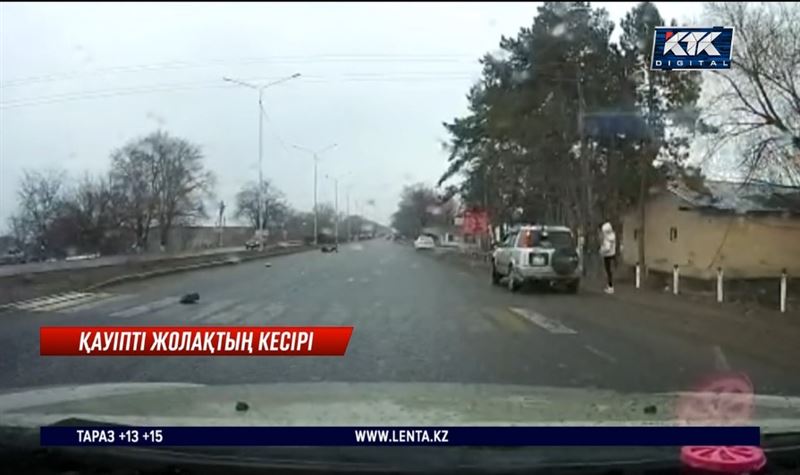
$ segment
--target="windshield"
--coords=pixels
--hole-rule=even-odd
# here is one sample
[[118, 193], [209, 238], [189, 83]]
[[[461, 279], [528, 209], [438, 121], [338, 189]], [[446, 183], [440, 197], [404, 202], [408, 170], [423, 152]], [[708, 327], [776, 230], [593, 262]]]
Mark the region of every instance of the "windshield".
[[521, 247], [527, 248], [538, 247], [561, 249], [574, 249], [575, 245], [570, 232], [562, 231], [539, 231], [530, 230], [523, 231], [519, 242]]
[[[0, 13], [0, 390], [30, 389], [43, 398], [51, 386], [75, 386], [88, 395], [83, 403], [50, 412], [160, 417], [178, 424], [203, 422], [203, 407], [251, 407], [218, 416], [232, 424], [261, 424], [274, 404], [295, 403], [277, 425], [321, 423], [323, 413], [345, 426], [376, 417], [471, 424], [524, 424], [538, 417], [563, 424], [646, 420], [677, 421], [678, 393], [724, 383], [757, 396], [800, 396], [800, 124], [797, 44], [800, 7], [787, 3], [554, 2], [378, 3], [154, 3], [58, 4], [3, 2]], [[226, 341], [180, 332], [146, 357], [116, 334], [75, 334], [112, 327], [229, 330], [275, 328], [276, 334], [251, 334], [256, 351], [225, 354]], [[85, 385], [118, 383], [120, 391], [154, 384], [179, 383], [225, 388], [196, 400], [185, 389], [164, 397], [131, 394], [124, 404], [99, 403]], [[629, 412], [625, 401], [665, 394], [666, 398]], [[269, 390], [294, 384], [309, 388], [271, 400]], [[104, 352], [118, 344], [131, 347], [113, 356]], [[429, 385], [445, 384], [453, 402]], [[597, 394], [614, 395], [593, 406]]]

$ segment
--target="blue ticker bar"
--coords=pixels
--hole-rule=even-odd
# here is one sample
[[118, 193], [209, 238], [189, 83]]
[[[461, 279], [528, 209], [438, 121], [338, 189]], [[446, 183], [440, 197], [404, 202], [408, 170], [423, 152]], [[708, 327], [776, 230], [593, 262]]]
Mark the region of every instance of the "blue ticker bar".
[[527, 427], [217, 427], [143, 427], [109, 426], [77, 427], [48, 426], [40, 428], [40, 442], [42, 446], [285, 446], [536, 446], [729, 446], [733, 445], [758, 446], [761, 440], [759, 427], [680, 426], [640, 427], [618, 426], [565, 427], [561, 426]]

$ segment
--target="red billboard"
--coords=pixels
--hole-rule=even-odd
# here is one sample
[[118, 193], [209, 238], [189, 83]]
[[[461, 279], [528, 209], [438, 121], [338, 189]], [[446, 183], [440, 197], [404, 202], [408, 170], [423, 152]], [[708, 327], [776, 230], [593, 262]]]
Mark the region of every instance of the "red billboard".
[[466, 234], [484, 234], [488, 232], [489, 223], [488, 214], [482, 210], [471, 210], [464, 213], [462, 228], [465, 235]]

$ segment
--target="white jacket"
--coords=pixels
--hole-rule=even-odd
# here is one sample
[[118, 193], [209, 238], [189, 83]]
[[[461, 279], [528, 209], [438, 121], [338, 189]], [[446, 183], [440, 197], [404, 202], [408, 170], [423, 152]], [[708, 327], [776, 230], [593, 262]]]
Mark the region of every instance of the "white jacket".
[[601, 244], [600, 251], [601, 256], [606, 257], [610, 257], [615, 256], [616, 250], [616, 236], [611, 224], [607, 222], [602, 225], [601, 229], [602, 233], [602, 240]]

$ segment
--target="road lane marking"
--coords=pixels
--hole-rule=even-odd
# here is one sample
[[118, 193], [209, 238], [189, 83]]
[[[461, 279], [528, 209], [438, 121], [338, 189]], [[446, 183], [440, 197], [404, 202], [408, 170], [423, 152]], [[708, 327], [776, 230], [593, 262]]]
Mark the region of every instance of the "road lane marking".
[[532, 310], [515, 307], [509, 307], [510, 311], [530, 322], [554, 334], [576, 334], [578, 332], [566, 326], [557, 320], [552, 319]]
[[268, 320], [271, 321], [281, 316], [285, 311], [287, 307], [283, 303], [279, 302], [273, 302], [268, 305], [264, 310]]
[[59, 311], [59, 313], [64, 313], [62, 309], [79, 305], [94, 301], [104, 301], [113, 294], [105, 293], [66, 292], [13, 303], [0, 306], [1, 309], [12, 309], [36, 312], [50, 312]]
[[[246, 321], [251, 315], [256, 314], [261, 307], [261, 303], [248, 303], [244, 304], [240, 304], [223, 313], [216, 314], [219, 315], [231, 316], [227, 321], [223, 320], [219, 323], [240, 323]], [[260, 319], [257, 323], [263, 323]], [[211, 320], [214, 320], [213, 316]]]
[[109, 317], [118, 318], [130, 318], [149, 312], [153, 312], [159, 310], [172, 304], [178, 304], [179, 296], [171, 296], [148, 303], [132, 307], [111, 313]]
[[71, 299], [39, 307], [37, 307], [36, 311], [54, 311], [93, 301], [106, 298], [111, 296], [111, 294], [105, 293], [90, 293]]
[[21, 301], [13, 302], [0, 306], [0, 308], [4, 308], [21, 309], [25, 306], [34, 306], [38, 303], [42, 303], [61, 296], [68, 295], [72, 294], [72, 292], [65, 292], [67, 293], [62, 293], [45, 296]]
[[246, 320], [249, 316], [257, 312], [262, 306], [258, 303], [237, 303], [237, 301], [228, 299], [210, 304], [207, 308], [200, 311], [197, 315], [192, 318], [193, 321], [198, 321], [202, 318], [208, 323], [227, 323], [225, 324], [235, 323]]
[[10, 304], [8, 305], [19, 310], [30, 310], [35, 311], [41, 308], [62, 302], [83, 298], [91, 294], [79, 292], [69, 292], [61, 294], [57, 294], [30, 300], [17, 303]]
[[712, 349], [714, 354], [714, 358], [715, 368], [719, 371], [730, 371], [730, 366], [726, 357], [722, 349], [719, 345], [714, 345]]
[[528, 326], [516, 316], [507, 310], [505, 309], [492, 308], [483, 310], [489, 316], [491, 321], [501, 328], [513, 332], [524, 333], [528, 331]]
[[609, 354], [602, 351], [590, 345], [584, 345], [585, 349], [599, 357], [608, 361], [611, 363], [615, 363], [618, 361], [614, 357]]
[[194, 322], [198, 322], [202, 321], [208, 317], [220, 312], [223, 310], [236, 304], [237, 300], [227, 299], [221, 299], [208, 303], [200, 303], [198, 311], [192, 313], [188, 316], [188, 320]]
[[117, 294], [119, 295], [114, 295], [107, 298], [92, 300], [87, 303], [83, 303], [64, 309], [58, 310], [58, 313], [65, 314], [71, 314], [92, 309], [101, 306], [129, 299], [135, 296], [135, 294]]

